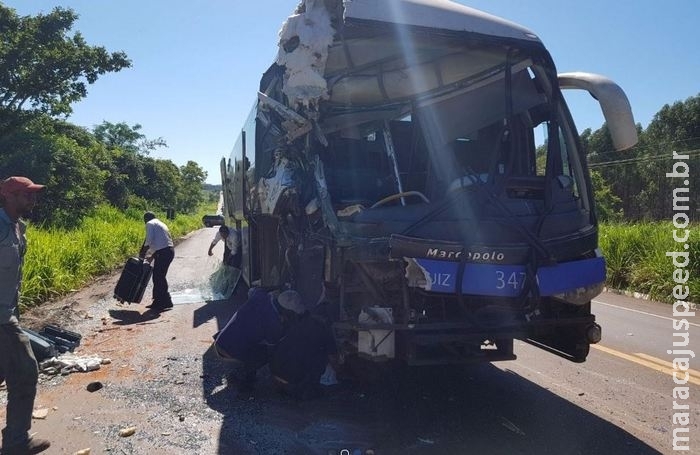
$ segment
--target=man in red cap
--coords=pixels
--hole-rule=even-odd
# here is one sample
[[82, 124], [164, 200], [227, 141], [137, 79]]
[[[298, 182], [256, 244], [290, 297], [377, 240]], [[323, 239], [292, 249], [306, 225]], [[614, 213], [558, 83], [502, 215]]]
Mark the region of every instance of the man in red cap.
[[2, 454], [35, 454], [46, 450], [50, 445], [49, 441], [29, 436], [38, 378], [38, 367], [28, 337], [20, 329], [17, 317], [22, 274], [22, 266], [26, 250], [25, 223], [19, 218], [30, 213], [36, 202], [37, 195], [45, 186], [36, 184], [26, 177], [12, 176], [0, 182], [0, 271], [0, 347], [0, 372], [5, 378], [8, 394], [6, 416], [6, 426], [2, 431]]

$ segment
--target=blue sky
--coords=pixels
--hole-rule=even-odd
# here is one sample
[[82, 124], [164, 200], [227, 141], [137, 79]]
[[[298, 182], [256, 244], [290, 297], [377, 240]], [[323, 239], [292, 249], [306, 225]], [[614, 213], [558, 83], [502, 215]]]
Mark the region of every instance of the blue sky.
[[[110, 51], [125, 51], [134, 64], [132, 68], [105, 75], [88, 88], [88, 97], [76, 105], [69, 121], [90, 128], [105, 120], [115, 123], [141, 124], [147, 138], [164, 137], [169, 147], [153, 153], [153, 157], [170, 159], [180, 166], [193, 159], [208, 172], [207, 182], [220, 183], [218, 164], [221, 158], [228, 155], [255, 98], [260, 77], [276, 56], [277, 34], [284, 20], [298, 4], [298, 0], [190, 0], [186, 2], [155, 0], [0, 0], [23, 15], [33, 15], [60, 6], [72, 8], [81, 16], [72, 30], [81, 32], [89, 44], [103, 46]], [[475, 0], [459, 2], [518, 23], [534, 31], [549, 49], [560, 72], [586, 71], [604, 74], [619, 83], [628, 95], [636, 121], [646, 127], [661, 106], [700, 94], [700, 60], [698, 56], [700, 9], [696, 1], [606, 0], [569, 1], [563, 0]], [[579, 131], [599, 128], [604, 122], [597, 103], [585, 93], [565, 92]]]

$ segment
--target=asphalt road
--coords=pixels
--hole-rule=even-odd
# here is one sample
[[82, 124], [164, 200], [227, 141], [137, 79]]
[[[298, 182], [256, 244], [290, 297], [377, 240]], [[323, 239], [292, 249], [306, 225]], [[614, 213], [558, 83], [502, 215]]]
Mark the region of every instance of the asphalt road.
[[[595, 453], [652, 453], [656, 450], [662, 453], [672, 453], [672, 440], [673, 390], [675, 386], [673, 375], [672, 356], [666, 350], [673, 349], [674, 332], [671, 306], [608, 293], [604, 293], [595, 299], [592, 307], [598, 322], [603, 326], [603, 340], [593, 347], [585, 364], [573, 364], [548, 355], [524, 343], [518, 343], [516, 348], [518, 360], [497, 366], [501, 369], [514, 372], [525, 379], [545, 388], [583, 411], [587, 411], [606, 421], [611, 436], [625, 432], [625, 446], [610, 451], [605, 448], [609, 442], [603, 432]], [[700, 416], [700, 372], [691, 369], [688, 383], [691, 397], [687, 400], [676, 400], [690, 407], [691, 420], [690, 429], [692, 453], [700, 453], [700, 432], [697, 427]], [[690, 318], [688, 330], [690, 343], [688, 349], [700, 352], [700, 320], [697, 316]], [[691, 367], [699, 363], [695, 358], [691, 363]]]
[[[50, 410], [47, 418], [34, 420], [33, 429], [54, 442], [48, 454], [71, 454], [90, 446], [92, 454], [361, 454], [372, 448], [378, 454], [639, 454], [672, 453], [673, 378], [667, 352], [674, 340], [670, 306], [609, 294], [599, 296], [592, 307], [603, 329], [603, 339], [584, 364], [574, 364], [526, 344], [516, 341], [516, 361], [461, 367], [401, 369], [386, 373], [373, 382], [345, 379], [319, 399], [298, 402], [277, 394], [263, 369], [254, 400], [238, 399], [234, 367], [216, 356], [211, 347], [211, 335], [223, 326], [243, 299], [244, 292], [231, 302], [218, 301], [207, 295], [206, 284], [222, 252], [219, 244], [212, 259], [205, 254], [216, 228], [198, 230], [176, 247], [176, 257], [169, 277], [176, 308], [160, 315], [151, 315], [140, 305], [117, 305], [111, 294], [117, 276], [107, 277], [54, 305], [54, 312], [42, 316], [53, 321], [60, 313], [65, 327], [84, 334], [79, 353], [111, 357], [112, 363], [95, 372], [41, 379], [36, 406]], [[689, 377], [690, 398], [683, 402], [690, 407], [691, 453], [700, 453], [700, 374], [694, 370]], [[700, 323], [696, 315], [689, 326], [690, 348], [700, 355]], [[86, 392], [86, 384], [98, 380], [105, 386], [96, 393]], [[136, 427], [134, 436], [119, 437], [119, 429]], [[26, 319], [36, 325], [41, 319]]]

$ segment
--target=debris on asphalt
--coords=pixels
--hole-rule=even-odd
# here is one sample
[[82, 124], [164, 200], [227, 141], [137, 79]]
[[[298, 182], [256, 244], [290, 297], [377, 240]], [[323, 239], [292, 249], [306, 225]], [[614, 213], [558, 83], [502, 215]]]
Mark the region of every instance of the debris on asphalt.
[[49, 410], [48, 408], [41, 408], [39, 409], [35, 409], [32, 413], [32, 418], [37, 419], [44, 419], [48, 416]]
[[119, 432], [119, 436], [124, 437], [128, 437], [133, 435], [136, 431], [136, 427], [125, 427], [127, 428], [120, 429]]
[[80, 356], [68, 353], [64, 353], [56, 357], [44, 360], [40, 362], [39, 367], [40, 372], [49, 375], [55, 375], [59, 374], [66, 375], [75, 372], [85, 372], [98, 370], [102, 364], [106, 364], [111, 363], [111, 360], [92, 355], [86, 356]]
[[103, 388], [103, 384], [102, 383], [98, 381], [93, 381], [95, 382], [91, 382], [86, 386], [86, 390], [90, 392], [94, 392]]
[[501, 416], [501, 425], [508, 429], [509, 430], [519, 435], [523, 436], [527, 435], [524, 432], [513, 423], [507, 419], [505, 417]]

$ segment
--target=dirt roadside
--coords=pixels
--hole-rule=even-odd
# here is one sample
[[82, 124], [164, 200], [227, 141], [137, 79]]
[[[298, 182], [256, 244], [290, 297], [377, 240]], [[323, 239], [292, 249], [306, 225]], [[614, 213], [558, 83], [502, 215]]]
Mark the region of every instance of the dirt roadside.
[[[164, 454], [183, 453], [219, 453], [216, 433], [220, 427], [221, 415], [207, 406], [203, 384], [207, 382], [211, 373], [203, 370], [217, 365], [220, 371], [217, 380], [220, 386], [229, 369], [209, 351], [213, 335], [234, 311], [233, 303], [221, 301], [203, 301], [202, 289], [219, 262], [218, 257], [207, 257], [206, 250], [215, 229], [203, 229], [192, 234], [176, 247], [176, 257], [169, 275], [171, 291], [180, 301], [173, 310], [160, 314], [148, 312], [143, 305], [150, 302], [151, 286], [147, 289], [142, 305], [119, 304], [112, 296], [118, 273], [102, 277], [89, 286], [65, 298], [44, 305], [22, 315], [21, 326], [38, 330], [49, 323], [80, 333], [83, 339], [75, 354], [111, 360], [97, 371], [54, 376], [41, 375], [35, 409], [49, 409], [45, 419], [34, 419], [32, 430], [53, 442], [47, 453], [72, 453], [90, 447], [92, 453]], [[131, 427], [137, 428], [133, 436], [120, 438], [119, 431]], [[104, 387], [92, 393], [85, 388], [91, 382], [100, 382]], [[3, 390], [0, 400], [6, 404], [6, 395]]]

